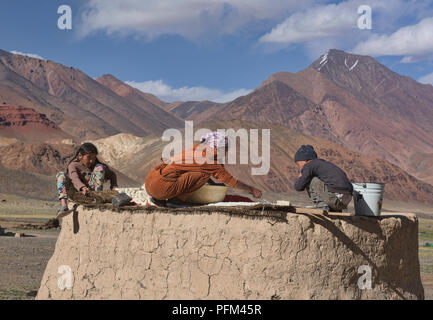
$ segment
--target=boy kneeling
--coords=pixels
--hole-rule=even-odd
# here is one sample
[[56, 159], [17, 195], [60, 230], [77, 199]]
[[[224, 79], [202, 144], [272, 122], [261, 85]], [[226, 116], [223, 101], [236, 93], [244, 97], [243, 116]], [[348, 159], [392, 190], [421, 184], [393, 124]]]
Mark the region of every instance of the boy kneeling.
[[329, 211], [340, 212], [344, 209], [346, 209], [352, 198], [353, 187], [346, 174], [342, 169], [331, 163], [322, 159], [318, 159], [314, 148], [310, 145], [304, 145], [299, 148], [295, 155], [295, 161], [299, 168], [300, 172], [299, 178], [296, 181], [294, 187], [296, 191], [303, 191], [306, 189], [309, 196], [317, 208]]

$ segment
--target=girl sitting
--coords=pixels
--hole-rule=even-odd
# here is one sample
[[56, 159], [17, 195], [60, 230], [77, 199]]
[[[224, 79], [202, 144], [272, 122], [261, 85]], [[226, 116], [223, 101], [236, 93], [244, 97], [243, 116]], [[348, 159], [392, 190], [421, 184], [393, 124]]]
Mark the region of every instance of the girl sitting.
[[105, 181], [110, 180], [110, 189], [114, 190], [118, 188], [116, 174], [106, 166], [97, 159], [98, 151], [96, 147], [90, 143], [85, 143], [80, 146], [72, 160], [68, 164], [66, 173], [60, 171], [56, 176], [59, 199], [61, 202], [61, 207], [57, 214], [57, 218], [63, 217], [73, 210], [69, 210], [67, 201], [68, 197], [68, 193], [81, 192], [84, 196], [90, 191], [99, 191], [103, 190], [103, 185]]

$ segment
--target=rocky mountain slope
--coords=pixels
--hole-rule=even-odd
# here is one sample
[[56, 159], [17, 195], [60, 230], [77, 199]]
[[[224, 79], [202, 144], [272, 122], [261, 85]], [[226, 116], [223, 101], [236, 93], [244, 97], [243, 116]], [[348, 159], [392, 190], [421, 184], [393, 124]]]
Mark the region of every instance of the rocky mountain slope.
[[433, 119], [433, 86], [420, 83], [409, 77], [399, 75], [380, 63], [372, 57], [350, 54], [340, 50], [333, 49], [312, 63], [310, 68], [318, 71], [339, 86], [351, 92], [357, 99], [376, 112], [384, 117], [395, 119], [407, 119], [411, 122], [415, 123], [420, 127], [427, 132], [432, 133], [433, 129], [432, 123]]
[[183, 120], [168, 112], [164, 108], [167, 104], [159, 99], [155, 96], [141, 91], [128, 85], [111, 75], [104, 75], [96, 79], [96, 81], [108, 88], [131, 103], [139, 107], [146, 112], [152, 115], [153, 118], [160, 119], [167, 127], [178, 128], [183, 126], [184, 124]]
[[248, 95], [217, 107], [197, 109], [195, 113], [179, 111], [178, 115], [192, 120], [200, 121], [217, 119], [222, 120], [238, 119], [257, 122], [269, 122], [283, 125], [301, 132], [335, 142], [343, 146], [366, 155], [384, 159], [395, 164], [426, 181], [431, 181], [433, 167], [428, 166], [426, 161], [422, 171], [412, 160], [426, 154], [433, 155], [433, 86], [418, 83], [412, 79], [394, 73], [371, 57], [354, 55], [337, 50], [331, 50], [306, 69], [296, 73], [282, 72], [272, 75], [258, 88]]
[[80, 139], [99, 138], [122, 132], [132, 133], [139, 136], [162, 133], [165, 129], [173, 127], [173, 121], [182, 125], [180, 121], [161, 108], [155, 105], [159, 113], [146, 111], [142, 106], [138, 106], [91, 78], [79, 70], [49, 61], [41, 60], [13, 54], [0, 50], [0, 103], [19, 105], [33, 108], [37, 111], [44, 114], [64, 131]]
[[14, 170], [6, 168], [0, 165], [0, 187], [0, 193], [7, 194], [13, 194], [22, 196], [29, 198], [48, 200], [53, 200], [56, 196], [55, 179], [45, 175], [34, 174], [18, 170]]
[[187, 102], [180, 102], [172, 104], [170, 108], [170, 112], [178, 116], [183, 119], [187, 120], [191, 120], [198, 121], [208, 118], [208, 113], [212, 114], [218, 111], [224, 104], [217, 103], [209, 101], [189, 101]]
[[27, 143], [17, 142], [17, 143], [6, 146], [0, 149], [0, 164], [5, 167], [10, 169], [23, 171], [31, 173], [40, 174], [51, 176], [55, 176], [60, 171], [64, 171], [69, 161], [73, 156], [76, 148], [72, 145], [60, 144], [34, 143]]
[[56, 124], [47, 118], [45, 114], [38, 113], [34, 109], [17, 106], [0, 105], [0, 136], [18, 139], [24, 141], [42, 141], [60, 139], [66, 139], [71, 138], [71, 136], [62, 131]]

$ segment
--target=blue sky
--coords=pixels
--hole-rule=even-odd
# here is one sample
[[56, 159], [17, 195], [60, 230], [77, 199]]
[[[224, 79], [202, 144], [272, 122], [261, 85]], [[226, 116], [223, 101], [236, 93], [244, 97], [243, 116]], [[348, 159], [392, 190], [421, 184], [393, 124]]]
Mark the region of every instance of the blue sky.
[[[433, 1], [415, 1], [393, 0], [377, 1], [357, 0], [337, 1], [315, 0], [153, 0], [52, 0], [46, 1], [16, 0], [3, 3], [0, 13], [0, 49], [36, 55], [69, 66], [73, 66], [94, 77], [109, 73], [145, 91], [153, 93], [167, 101], [208, 99], [221, 102], [228, 101], [247, 93], [258, 86], [273, 73], [281, 71], [295, 72], [307, 67], [317, 58], [332, 47], [356, 53], [371, 55], [395, 71], [426, 83], [433, 83]], [[69, 5], [72, 9], [72, 30], [58, 30], [57, 21], [60, 16], [57, 12], [59, 5]], [[372, 10], [372, 29], [359, 29], [356, 24], [359, 17], [357, 10], [360, 5], [369, 5]]]

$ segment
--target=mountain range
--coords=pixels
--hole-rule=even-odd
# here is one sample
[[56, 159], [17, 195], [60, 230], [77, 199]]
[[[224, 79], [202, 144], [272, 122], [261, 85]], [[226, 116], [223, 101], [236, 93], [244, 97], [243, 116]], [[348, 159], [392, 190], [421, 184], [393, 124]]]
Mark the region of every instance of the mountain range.
[[[298, 131], [329, 140], [347, 148], [369, 156], [384, 159], [399, 166], [410, 173], [427, 182], [433, 182], [431, 162], [433, 155], [433, 86], [419, 83], [408, 77], [402, 76], [390, 70], [371, 57], [355, 55], [333, 49], [315, 61], [306, 69], [296, 73], [282, 72], [273, 74], [251, 93], [226, 104], [192, 103], [179, 104], [170, 111], [188, 120], [202, 121], [239, 119], [249, 121], [281, 124]], [[420, 161], [424, 164], [421, 168]]]
[[77, 69], [52, 62], [9, 53], [0, 49], [0, 105], [17, 105], [32, 108], [36, 111], [45, 115], [65, 132], [80, 139], [100, 138], [123, 132], [144, 136], [153, 133], [161, 133], [167, 128], [183, 126], [183, 122], [175, 116], [167, 112], [156, 104], [165, 105], [155, 97], [144, 95], [136, 95], [133, 102], [117, 94], [109, 88]]
[[0, 51], [0, 164], [9, 174], [23, 172], [52, 178], [56, 171], [61, 170], [77, 145], [84, 141], [92, 141], [98, 146], [103, 159], [117, 170], [126, 184], [141, 185], [149, 169], [160, 160], [163, 144], [160, 137], [165, 128], [184, 128], [184, 120], [195, 120], [194, 128], [271, 128], [271, 170], [267, 176], [250, 176], [251, 165], [227, 167], [234, 175], [267, 191], [293, 192], [292, 184], [298, 173], [293, 161], [294, 152], [301, 144], [313, 144], [321, 157], [334, 161], [345, 169], [351, 179], [358, 181], [379, 181], [387, 183], [386, 196], [391, 199], [432, 202], [433, 162], [433, 87], [395, 73], [370, 57], [356, 55], [333, 49], [320, 57], [307, 68], [296, 73], [280, 72], [272, 75], [251, 93], [227, 103], [217, 103], [210, 101], [194, 101], [167, 103], [150, 94], [141, 92], [109, 74], [93, 79], [79, 70], [56, 63]]

